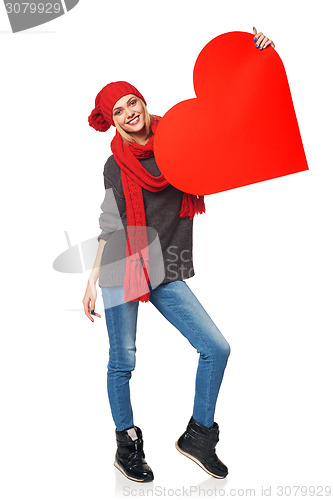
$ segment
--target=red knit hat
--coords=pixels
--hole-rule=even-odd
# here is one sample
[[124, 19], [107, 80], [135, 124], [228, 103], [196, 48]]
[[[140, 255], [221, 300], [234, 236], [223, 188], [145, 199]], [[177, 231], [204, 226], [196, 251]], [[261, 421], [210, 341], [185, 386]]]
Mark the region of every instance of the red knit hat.
[[88, 118], [89, 125], [98, 131], [104, 132], [109, 129], [111, 125], [115, 126], [112, 114], [113, 108], [116, 102], [122, 97], [129, 94], [133, 94], [142, 99], [145, 104], [147, 104], [144, 98], [138, 90], [132, 85], [124, 81], [118, 81], [107, 84], [97, 95], [95, 101], [95, 107]]

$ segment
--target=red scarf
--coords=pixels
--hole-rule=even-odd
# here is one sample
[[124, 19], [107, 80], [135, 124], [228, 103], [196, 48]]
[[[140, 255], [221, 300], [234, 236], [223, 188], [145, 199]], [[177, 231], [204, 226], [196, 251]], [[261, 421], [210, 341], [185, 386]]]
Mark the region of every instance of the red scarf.
[[[115, 160], [121, 169], [121, 176], [126, 205], [127, 228], [126, 261], [126, 271], [124, 281], [124, 287], [125, 291], [124, 302], [131, 301], [136, 302], [140, 301], [145, 302], [149, 301], [150, 292], [148, 287], [149, 279], [149, 258], [145, 211], [142, 188], [155, 192], [165, 189], [170, 184], [162, 174], [157, 177], [150, 174], [138, 160], [154, 156], [154, 133], [161, 117], [153, 115], [151, 126], [153, 134], [144, 146], [133, 142], [125, 143], [118, 131], [110, 144]], [[201, 213], [205, 212], [204, 196], [184, 193], [181, 209], [179, 214], [182, 218], [189, 216], [191, 220], [196, 213]]]

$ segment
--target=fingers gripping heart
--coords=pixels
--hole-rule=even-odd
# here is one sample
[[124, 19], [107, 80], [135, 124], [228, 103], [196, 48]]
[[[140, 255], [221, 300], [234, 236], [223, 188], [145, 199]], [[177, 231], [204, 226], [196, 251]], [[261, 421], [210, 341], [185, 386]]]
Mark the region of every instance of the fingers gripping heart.
[[302, 171], [308, 168], [285, 70], [282, 61], [274, 49], [269, 46], [263, 51], [256, 50], [253, 44], [253, 35], [245, 32], [231, 32], [216, 37], [203, 48], [196, 61], [193, 74], [194, 88], [197, 98], [185, 100], [172, 107], [161, 120], [155, 133], [154, 146], [156, 160], [160, 170], [169, 182], [178, 189], [192, 194], [203, 195], [210, 194]]

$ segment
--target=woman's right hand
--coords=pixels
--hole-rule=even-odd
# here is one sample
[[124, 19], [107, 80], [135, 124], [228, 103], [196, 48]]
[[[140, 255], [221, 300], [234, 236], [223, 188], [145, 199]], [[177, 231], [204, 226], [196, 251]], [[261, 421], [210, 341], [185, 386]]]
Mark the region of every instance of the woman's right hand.
[[[96, 312], [95, 311], [95, 304], [97, 296], [97, 294], [96, 285], [89, 280], [88, 281], [88, 282], [85, 294], [83, 299], [82, 302], [84, 306], [84, 310], [87, 317], [94, 323], [94, 319], [92, 318], [92, 314], [97, 317], [101, 317], [101, 315]], [[95, 312], [90, 312], [93, 311]]]

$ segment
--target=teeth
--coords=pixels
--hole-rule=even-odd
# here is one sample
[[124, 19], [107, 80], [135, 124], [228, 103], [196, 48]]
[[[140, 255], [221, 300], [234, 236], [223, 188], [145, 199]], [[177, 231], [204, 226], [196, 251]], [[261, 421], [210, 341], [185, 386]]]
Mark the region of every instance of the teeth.
[[135, 117], [134, 119], [129, 122], [129, 124], [131, 124], [137, 120], [138, 120], [139, 117]]

